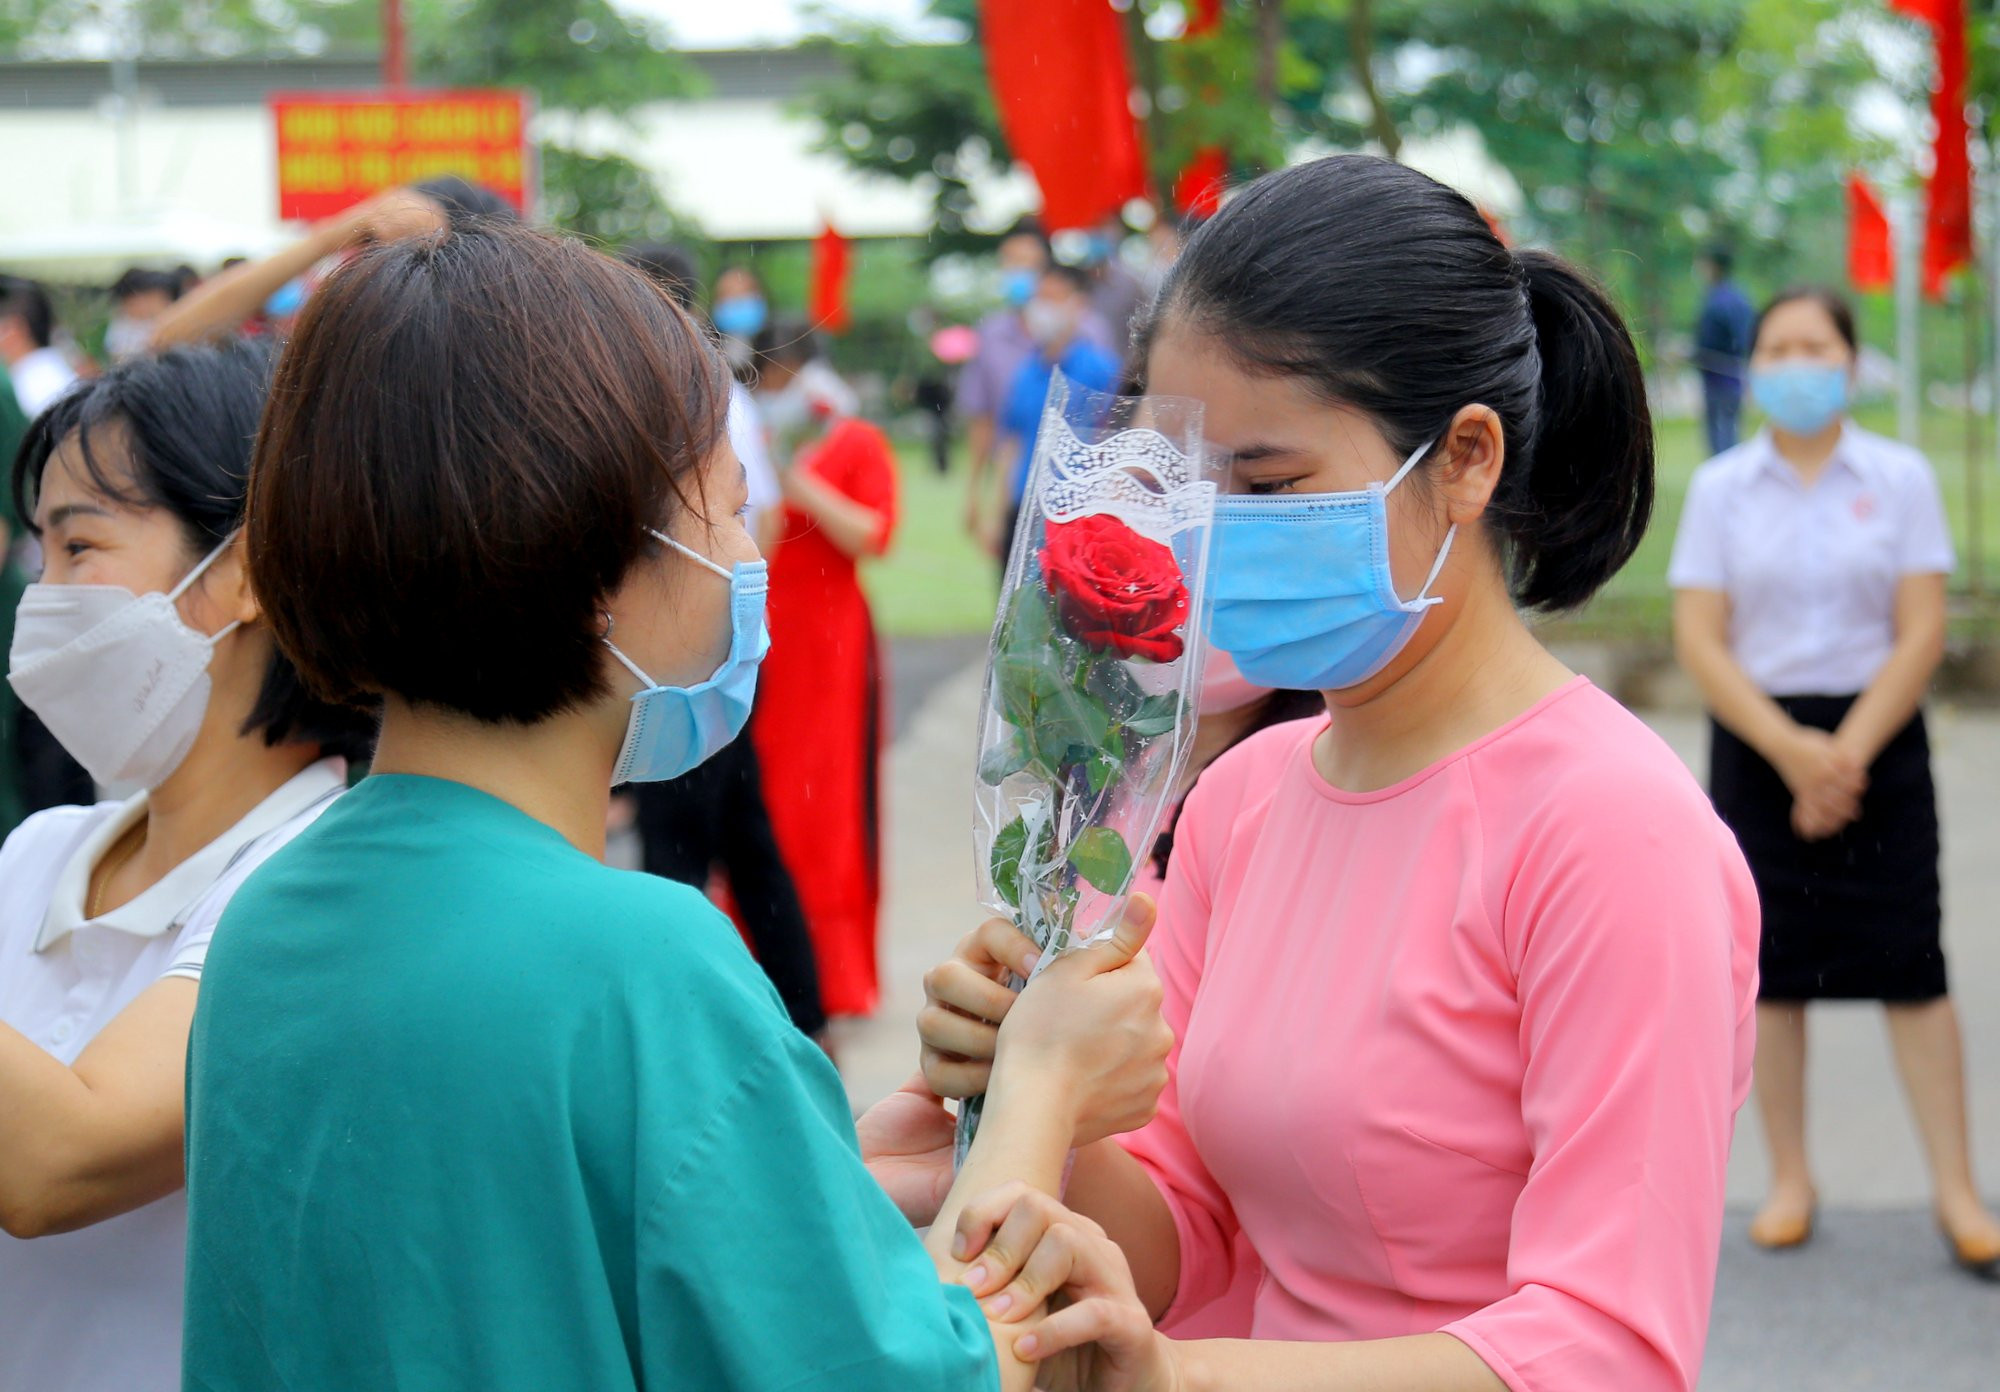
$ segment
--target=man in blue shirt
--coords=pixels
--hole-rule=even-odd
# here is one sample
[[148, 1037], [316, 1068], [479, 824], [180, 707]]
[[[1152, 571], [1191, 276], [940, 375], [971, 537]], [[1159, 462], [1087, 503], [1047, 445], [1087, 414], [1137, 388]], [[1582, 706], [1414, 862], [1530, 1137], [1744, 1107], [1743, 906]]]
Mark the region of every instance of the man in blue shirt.
[[1695, 331], [1695, 361], [1702, 379], [1708, 445], [1712, 456], [1736, 445], [1748, 362], [1753, 344], [1755, 313], [1745, 293], [1731, 278], [1732, 255], [1726, 247], [1712, 247], [1701, 260], [1708, 288]]
[[1121, 369], [1120, 359], [1087, 330], [1095, 322], [1091, 310], [1092, 281], [1087, 271], [1071, 265], [1051, 264], [1043, 271], [1033, 296], [1022, 309], [1022, 320], [1036, 348], [1019, 364], [1001, 404], [998, 423], [1002, 435], [1000, 458], [1013, 458], [999, 559], [1003, 572], [1011, 552], [1039, 426], [1055, 369], [1059, 368], [1069, 380], [1099, 391], [1116, 391]]

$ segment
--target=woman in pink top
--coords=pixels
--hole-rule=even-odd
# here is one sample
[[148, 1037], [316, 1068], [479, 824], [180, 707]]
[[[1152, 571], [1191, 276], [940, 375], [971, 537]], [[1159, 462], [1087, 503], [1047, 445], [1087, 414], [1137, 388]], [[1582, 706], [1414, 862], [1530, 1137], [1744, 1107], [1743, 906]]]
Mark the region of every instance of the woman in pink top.
[[[1144, 336], [1149, 390], [1201, 398], [1211, 441], [1234, 457], [1238, 482], [1217, 518], [1212, 635], [1253, 682], [1324, 690], [1327, 715], [1266, 730], [1216, 761], [1187, 800], [1151, 947], [1177, 1045], [1158, 1117], [1143, 1131], [1078, 1151], [1067, 1201], [1118, 1241], [1147, 1312], [1166, 1323], [1230, 1286], [1240, 1239], [1263, 1265], [1249, 1341], [1179, 1341], [1143, 1329], [1108, 1296], [1040, 1324], [1036, 1345], [1103, 1339], [1105, 1387], [1650, 1392], [1695, 1386], [1712, 1298], [1733, 1119], [1750, 1083], [1758, 926], [1755, 892], [1741, 857], [1691, 775], [1642, 723], [1547, 653], [1518, 615], [1580, 605], [1631, 556], [1651, 512], [1653, 440], [1632, 341], [1601, 293], [1553, 256], [1508, 251], [1461, 195], [1395, 163], [1346, 155], [1278, 172], [1248, 187], [1194, 237], [1164, 286]], [[991, 978], [1027, 964], [1029, 942], [996, 920], [929, 976], [924, 1058], [933, 1088], [960, 1095], [982, 1084], [1009, 997]], [[1035, 1269], [994, 1293], [1058, 1215], [1026, 1200], [961, 1224], [966, 1251], [986, 1249], [974, 1284], [1005, 1319], [1036, 1301]]]

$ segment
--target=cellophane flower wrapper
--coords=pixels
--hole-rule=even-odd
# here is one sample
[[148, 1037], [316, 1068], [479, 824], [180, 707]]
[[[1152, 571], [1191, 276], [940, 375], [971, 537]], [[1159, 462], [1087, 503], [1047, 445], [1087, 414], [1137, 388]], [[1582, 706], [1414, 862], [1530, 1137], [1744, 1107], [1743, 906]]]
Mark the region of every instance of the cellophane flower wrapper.
[[[1041, 948], [1038, 972], [1063, 953], [1111, 931], [1170, 808], [1193, 741], [1206, 624], [1207, 560], [1218, 484], [1204, 450], [1200, 404], [1183, 398], [1107, 396], [1056, 373], [1040, 424], [992, 635], [979, 730], [980, 757], [974, 787], [976, 873], [984, 906], [1015, 921]], [[971, 1098], [960, 1109], [956, 1154], [962, 1164], [977, 1128], [983, 1098]]]

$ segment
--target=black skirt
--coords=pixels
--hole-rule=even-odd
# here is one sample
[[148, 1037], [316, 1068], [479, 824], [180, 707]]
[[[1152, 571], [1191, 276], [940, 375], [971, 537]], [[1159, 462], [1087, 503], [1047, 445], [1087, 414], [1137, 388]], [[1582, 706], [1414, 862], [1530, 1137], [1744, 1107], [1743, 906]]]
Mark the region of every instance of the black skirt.
[[[1775, 768], [1740, 739], [1711, 721], [1711, 795], [1718, 813], [1735, 833], [1755, 878], [1761, 902], [1760, 999], [1776, 1001], [1836, 998], [1913, 1002], [1933, 999], [1947, 993], [1946, 968], [1940, 942], [1939, 830], [1926, 727], [1920, 711], [1886, 746], [1871, 768], [1859, 819], [1827, 841], [1805, 842], [1791, 829], [1792, 795]], [[1777, 697], [1779, 705], [1800, 725], [1833, 732], [1857, 697]]]

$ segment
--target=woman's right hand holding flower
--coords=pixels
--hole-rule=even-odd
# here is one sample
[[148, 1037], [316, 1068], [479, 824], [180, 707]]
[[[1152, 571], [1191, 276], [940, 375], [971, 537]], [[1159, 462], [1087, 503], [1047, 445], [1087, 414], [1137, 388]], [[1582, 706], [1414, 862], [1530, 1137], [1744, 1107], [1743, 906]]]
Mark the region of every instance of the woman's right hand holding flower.
[[953, 957], [925, 975], [927, 1002], [918, 1019], [927, 1085], [940, 1096], [964, 1097], [991, 1090], [1015, 1088], [1067, 1101], [1072, 1111], [1076, 1147], [1144, 1125], [1152, 1116], [1166, 1081], [1166, 1059], [1174, 1040], [1161, 1015], [1161, 984], [1141, 949], [1156, 917], [1151, 899], [1134, 895], [1110, 938], [1066, 954], [1016, 995], [1003, 984], [1009, 974], [1028, 977], [1037, 963], [1034, 943], [1005, 919], [990, 919], [962, 942]]

